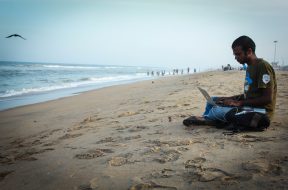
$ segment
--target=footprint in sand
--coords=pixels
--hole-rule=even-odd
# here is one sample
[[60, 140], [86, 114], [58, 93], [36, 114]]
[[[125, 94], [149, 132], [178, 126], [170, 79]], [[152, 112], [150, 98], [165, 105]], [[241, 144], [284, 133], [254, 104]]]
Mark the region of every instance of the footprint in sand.
[[147, 121], [152, 123], [156, 122], [160, 120], [157, 118], [153, 118]]
[[72, 132], [81, 130], [86, 129], [88, 129], [92, 127], [88, 125], [84, 125], [80, 124], [82, 125], [77, 125], [71, 128], [67, 129], [68, 134], [69, 133], [73, 133]]
[[177, 190], [177, 188], [175, 187], [173, 187], [162, 185], [157, 184], [151, 181], [149, 182], [141, 183], [134, 185], [133, 185], [128, 189], [131, 190], [141, 190], [156, 189], [160, 189], [173, 190]]
[[247, 174], [243, 175], [239, 175], [231, 174], [223, 170], [216, 168], [207, 168], [203, 166], [203, 163], [206, 162], [206, 158], [198, 157], [192, 160], [187, 160], [184, 164], [187, 171], [183, 173], [183, 178], [190, 183], [197, 181], [204, 182], [208, 182], [218, 180], [224, 183], [229, 183], [239, 181], [246, 181], [252, 179], [252, 176]]
[[94, 189], [90, 187], [90, 184], [84, 184], [79, 186], [78, 185], [78, 190], [92, 190]]
[[[169, 141], [167, 141], [153, 140], [150, 140], [145, 143], [152, 144], [148, 146], [147, 149], [143, 151], [142, 155], [145, 156], [149, 156], [148, 159], [148, 160], [152, 160], [151, 159], [160, 163], [172, 162], [178, 160], [183, 152], [184, 152], [190, 149], [182, 146], [187, 146], [193, 144], [194, 142], [190, 140]], [[176, 147], [176, 149], [171, 148], [169, 147]]]
[[81, 134], [66, 134], [61, 137], [59, 137], [59, 140], [63, 140], [73, 138], [75, 138], [83, 135]]
[[128, 130], [130, 132], [138, 132], [146, 129], [149, 127], [143, 126], [137, 126], [133, 128]]
[[110, 161], [108, 162], [110, 166], [121, 166], [127, 163], [128, 162], [127, 158], [123, 157], [112, 157]]
[[9, 164], [7, 165], [13, 164], [13, 160], [14, 160], [12, 156], [0, 154], [0, 163], [3, 164]]
[[244, 135], [243, 134], [242, 139], [245, 139], [246, 142], [265, 142], [272, 141], [276, 138], [274, 137], [263, 137], [259, 136], [259, 137], [251, 135]]
[[141, 137], [141, 135], [135, 135], [137, 136], [133, 136], [123, 137], [125, 138], [121, 137], [107, 137], [104, 139], [102, 139], [96, 142], [96, 144], [112, 143], [116, 143], [120, 142], [125, 141], [136, 139], [142, 138]]
[[115, 138], [111, 137], [107, 137], [104, 139], [102, 139], [96, 142], [96, 144], [100, 144], [112, 142], [117, 142], [123, 138], [119, 137]]
[[111, 153], [115, 152], [109, 149], [96, 149], [94, 150], [89, 150], [89, 151], [85, 153], [77, 154], [76, 153], [75, 158], [80, 159], [93, 159], [99, 157], [105, 156], [105, 153]]
[[[45, 152], [54, 150], [54, 148], [50, 148], [40, 149], [41, 150], [33, 148], [31, 149], [25, 150], [25, 151], [19, 154], [15, 157], [17, 161], [18, 160], [31, 160], [30, 157], [31, 156], [37, 154], [43, 153]], [[31, 159], [34, 160], [34, 158]]]
[[249, 143], [250, 142], [265, 142], [272, 141], [276, 138], [274, 137], [265, 137], [250, 135], [244, 134], [246, 135], [238, 135], [234, 137], [235, 136], [232, 136], [229, 138], [226, 139], [237, 142]]
[[282, 174], [283, 173], [283, 169], [282, 168], [279, 164], [273, 163], [271, 163], [266, 160], [254, 160], [256, 161], [251, 161], [243, 163], [242, 164], [242, 168], [247, 171], [252, 172], [255, 174], [267, 175], [274, 176], [278, 176]]
[[121, 132], [128, 128], [130, 128], [130, 126], [117, 126], [116, 130], [118, 131], [122, 131]]
[[90, 184], [83, 184], [79, 186], [78, 185], [78, 190], [93, 190], [98, 188], [99, 187], [98, 182], [99, 184], [99, 180], [98, 178], [94, 178], [90, 180], [89, 183]]
[[38, 159], [32, 156], [38, 154], [48, 151], [55, 150], [52, 148], [38, 149], [32, 148], [28, 148], [30, 149], [19, 150], [18, 152], [14, 152], [10, 154], [4, 155], [0, 155], [0, 163], [7, 164], [14, 164], [15, 161], [20, 161], [18, 160], [25, 161], [34, 161]]
[[170, 162], [178, 160], [181, 154], [178, 150], [163, 150], [161, 149], [159, 153], [160, 153], [159, 157], [155, 158], [154, 160], [158, 162], [163, 164], [167, 162]]
[[248, 174], [243, 175], [245, 174], [239, 175], [231, 174], [223, 170], [216, 168], [207, 168], [202, 167], [198, 168], [193, 168], [188, 170], [184, 172], [182, 176], [186, 182], [187, 181], [190, 184], [197, 181], [202, 182], [220, 181], [223, 183], [228, 183], [226, 184], [235, 183], [239, 183], [239, 181], [247, 181], [252, 179], [252, 176]]
[[60, 140], [58, 140], [60, 139], [56, 140], [43, 144], [43, 147], [52, 146], [59, 144]]
[[184, 164], [186, 169], [187, 168], [197, 168], [201, 167], [202, 163], [203, 163], [207, 160], [206, 159], [201, 157], [197, 157], [197, 158], [192, 159], [194, 160], [187, 160]]
[[44, 131], [26, 138], [27, 139], [17, 139], [11, 142], [10, 144], [15, 148], [24, 148], [26, 147], [31, 148], [32, 146], [36, 146], [40, 145], [47, 146], [47, 142], [45, 145], [44, 143], [46, 142], [42, 141], [50, 137], [56, 133], [63, 130], [59, 129], [56, 129], [54, 130], [48, 131]]
[[11, 145], [19, 148], [20, 147], [24, 147], [25, 146], [24, 143], [25, 140], [23, 139], [16, 139], [14, 140], [10, 143]]
[[134, 155], [130, 153], [126, 153], [128, 154], [124, 154], [114, 157], [112, 157], [108, 162], [109, 165], [112, 166], [121, 166], [128, 163], [133, 163], [127, 159], [129, 159]]
[[133, 112], [127, 111], [129, 112], [125, 112], [118, 115], [118, 117], [124, 117], [131, 116], [139, 114], [139, 112]]
[[187, 151], [190, 150], [189, 148], [185, 147], [180, 147], [176, 149], [178, 150], [176, 151], [185, 152]]
[[141, 135], [138, 135], [134, 136], [129, 136], [124, 138], [124, 140], [128, 141], [126, 140], [132, 140], [141, 138]]
[[281, 122], [273, 121], [272, 124], [273, 126], [277, 127], [281, 126], [282, 123]]
[[0, 181], [4, 180], [6, 176], [15, 171], [2, 171], [4, 172], [0, 172]]
[[154, 147], [154, 145], [159, 146], [164, 146], [173, 147], [182, 146], [186, 146], [190, 145], [194, 143], [195, 142], [189, 139], [186, 140], [182, 140], [168, 141], [152, 140], [147, 141], [146, 143], [153, 144]]
[[177, 172], [171, 169], [163, 168], [165, 169], [163, 169], [160, 171], [156, 171], [152, 172], [150, 177], [154, 178], [152, 179], [159, 178], [169, 178], [175, 175], [176, 173]]
[[55, 133], [62, 131], [61, 129], [55, 129], [50, 131], [49, 131], [46, 133], [40, 135], [39, 138], [39, 139], [43, 139], [48, 138]]
[[156, 130], [155, 133], [153, 130], [153, 133], [148, 133], [148, 135], [153, 135], [162, 134], [160, 135], [164, 134], [164, 131], [160, 130]]
[[50, 137], [52, 134], [53, 136], [55, 132], [56, 133], [63, 130], [59, 129], [53, 129], [55, 130], [47, 131], [49, 130], [42, 131], [36, 134], [35, 134], [23, 139], [16, 139], [14, 140], [10, 143], [13, 147], [18, 148], [29, 147], [30, 149], [33, 145], [34, 146], [40, 145], [44, 143], [45, 142], [41, 140], [43, 140]]
[[81, 122], [79, 123], [84, 124], [94, 121], [93, 120], [91, 116], [90, 116], [86, 118]]

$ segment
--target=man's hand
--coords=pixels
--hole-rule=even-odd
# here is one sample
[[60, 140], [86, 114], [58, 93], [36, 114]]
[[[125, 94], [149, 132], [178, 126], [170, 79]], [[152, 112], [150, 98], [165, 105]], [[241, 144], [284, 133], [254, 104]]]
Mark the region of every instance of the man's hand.
[[224, 103], [222, 102], [226, 99], [228, 98], [226, 97], [218, 97], [215, 102], [216, 104], [220, 104], [220, 105]]
[[217, 102], [215, 103], [219, 105], [232, 106], [243, 106], [243, 101], [239, 100], [244, 98], [240, 98], [244, 95], [242, 94], [238, 95], [237, 95], [229, 97], [218, 97], [215, 102]]
[[229, 106], [234, 106], [239, 107], [243, 105], [243, 102], [241, 101], [239, 101], [231, 99], [224, 99], [223, 102], [224, 105]]

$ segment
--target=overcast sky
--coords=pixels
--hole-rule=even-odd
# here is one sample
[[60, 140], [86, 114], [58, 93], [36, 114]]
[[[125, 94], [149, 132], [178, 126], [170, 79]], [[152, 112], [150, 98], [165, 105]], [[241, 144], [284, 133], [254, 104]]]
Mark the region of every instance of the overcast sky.
[[[256, 55], [271, 62], [274, 58], [274, 40], [278, 41], [277, 45], [276, 60], [283, 64], [288, 64], [288, 10], [288, 1], [284, 0], [265, 1], [261, 0], [243, 0], [239, 1], [225, 0], [84, 0], [0, 0], [0, 61], [26, 61], [31, 62], [70, 63], [122, 65], [157, 66], [165, 66], [173, 68], [184, 68], [188, 67], [204, 69], [213, 68], [219, 68], [223, 65], [239, 66], [232, 55], [231, 44], [234, 39], [242, 35], [248, 35], [256, 42]], [[13, 33], [19, 34], [28, 39], [14, 38], [4, 38]]]

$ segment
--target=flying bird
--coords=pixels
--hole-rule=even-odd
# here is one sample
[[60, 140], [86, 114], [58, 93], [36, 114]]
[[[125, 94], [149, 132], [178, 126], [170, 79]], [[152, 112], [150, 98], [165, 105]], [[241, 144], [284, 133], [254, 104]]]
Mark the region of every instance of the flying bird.
[[19, 37], [25, 40], [27, 40], [20, 35], [18, 34], [13, 34], [8, 36], [5, 38], [18, 37]]

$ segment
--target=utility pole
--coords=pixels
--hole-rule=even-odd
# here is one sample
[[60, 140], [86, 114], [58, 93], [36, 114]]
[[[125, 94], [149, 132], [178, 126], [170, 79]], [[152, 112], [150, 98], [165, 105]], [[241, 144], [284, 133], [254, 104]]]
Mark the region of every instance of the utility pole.
[[274, 53], [274, 62], [272, 62], [276, 65], [275, 59], [276, 57], [276, 45], [278, 41], [276, 39], [274, 42], [275, 46]]

